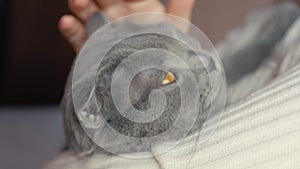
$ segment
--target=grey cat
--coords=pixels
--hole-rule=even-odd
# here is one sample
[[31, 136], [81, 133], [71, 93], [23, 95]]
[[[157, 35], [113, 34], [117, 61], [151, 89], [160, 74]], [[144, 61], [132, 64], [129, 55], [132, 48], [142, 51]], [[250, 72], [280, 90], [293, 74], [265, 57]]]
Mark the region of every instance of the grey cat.
[[[149, 102], [149, 95], [153, 90], [158, 89], [164, 92], [167, 99], [167, 104], [163, 112], [158, 119], [148, 123], [138, 123], [129, 120], [120, 115], [113, 102], [111, 91], [112, 75], [121, 62], [134, 52], [145, 49], [150, 49], [152, 48], [165, 50], [180, 56], [191, 69], [199, 88], [199, 112], [195, 124], [189, 133], [194, 133], [200, 129], [207, 116], [210, 106], [212, 85], [207, 71], [212, 71], [216, 69], [213, 60], [208, 56], [203, 56], [211, 67], [205, 68], [201, 61], [196, 59], [200, 51], [194, 51], [185, 44], [173, 38], [166, 36], [153, 33], [149, 33], [128, 38], [115, 45], [107, 54], [102, 61], [97, 72], [96, 79], [95, 93], [97, 101], [102, 116], [110, 126], [123, 135], [136, 138], [147, 138], [152, 137], [164, 132], [170, 128], [178, 116], [181, 104], [180, 90], [179, 83], [191, 83], [188, 81], [184, 80], [185, 75], [183, 69], [175, 66], [169, 70], [176, 79], [174, 83], [165, 84], [161, 83], [165, 80], [167, 73], [161, 70], [153, 69], [147, 69], [137, 74], [133, 79], [130, 85], [129, 92], [129, 99], [135, 109], [143, 112], [149, 109], [151, 106]], [[110, 154], [92, 141], [84, 131], [76, 114], [72, 97], [72, 71], [69, 75], [61, 105], [64, 115], [65, 130], [68, 149], [79, 155], [88, 155], [96, 153], [105, 153]], [[184, 38], [192, 44], [196, 43], [193, 39], [184, 34], [169, 24], [158, 24], [151, 28], [138, 25], [133, 26], [136, 29], [167, 29], [172, 31], [180, 38]], [[123, 32], [116, 32], [116, 34], [106, 35], [113, 39], [118, 37], [118, 34]], [[166, 62], [172, 62], [172, 60], [161, 60], [156, 63], [162, 65]], [[129, 144], [117, 145], [129, 147], [134, 146]], [[181, 137], [179, 132], [175, 137]], [[122, 153], [131, 153], [130, 152], [120, 152]], [[143, 151], [142, 146], [141, 144], [141, 151]], [[135, 150], [139, 148], [134, 147]]]

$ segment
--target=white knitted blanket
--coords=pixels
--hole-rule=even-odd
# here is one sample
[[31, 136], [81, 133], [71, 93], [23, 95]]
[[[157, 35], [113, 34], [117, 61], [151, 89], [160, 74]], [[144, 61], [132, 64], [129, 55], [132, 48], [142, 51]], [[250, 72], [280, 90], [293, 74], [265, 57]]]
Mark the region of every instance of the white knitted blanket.
[[195, 145], [195, 140], [192, 135], [170, 151], [162, 155], [149, 159], [136, 160], [118, 157], [98, 155], [88, 158], [79, 158], [69, 154], [65, 154], [45, 169], [103, 169], [134, 168], [157, 169], [161, 168], [180, 169], [186, 168], [219, 169], [223, 168], [226, 169], [258, 168], [267, 169], [300, 169], [300, 121], [300, 64], [285, 73], [269, 85], [237, 103], [228, 107], [224, 113], [218, 128], [211, 138], [206, 143], [196, 146], [195, 152], [190, 153]]

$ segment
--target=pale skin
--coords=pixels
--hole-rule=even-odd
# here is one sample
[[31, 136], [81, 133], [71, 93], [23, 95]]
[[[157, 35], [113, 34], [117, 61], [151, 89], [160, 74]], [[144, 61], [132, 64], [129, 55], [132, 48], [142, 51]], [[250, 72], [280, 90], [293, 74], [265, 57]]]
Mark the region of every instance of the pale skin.
[[67, 14], [62, 16], [58, 24], [59, 29], [62, 34], [65, 38], [71, 45], [76, 53], [78, 53], [86, 41], [87, 37], [86, 27], [85, 25], [90, 18], [95, 12], [100, 11], [104, 13], [112, 20], [131, 14], [142, 12], [161, 12], [166, 13], [180, 17], [190, 21], [191, 15], [195, 0], [168, 0], [167, 6], [165, 6], [158, 0], [69, 0], [68, 4], [70, 9], [74, 15]]

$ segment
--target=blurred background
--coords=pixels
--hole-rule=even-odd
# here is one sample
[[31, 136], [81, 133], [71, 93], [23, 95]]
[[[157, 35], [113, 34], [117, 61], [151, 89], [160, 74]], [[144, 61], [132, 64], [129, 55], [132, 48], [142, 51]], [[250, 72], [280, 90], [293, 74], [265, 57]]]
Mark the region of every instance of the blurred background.
[[[59, 19], [63, 14], [70, 13], [67, 7], [67, 0], [53, 0], [49, 1], [33, 0], [20, 1], [12, 0], [0, 0], [0, 106], [0, 169], [37, 169], [57, 155], [64, 146], [63, 127], [62, 118], [58, 105], [62, 96], [65, 82], [75, 55], [72, 49], [60, 34], [57, 27], [57, 23]], [[192, 22], [200, 28], [211, 40], [215, 44], [222, 41], [225, 37], [228, 31], [240, 26], [244, 23], [246, 15], [255, 8], [266, 6], [272, 3], [275, 0], [253, 0], [249, 1], [233, 0], [197, 0], [192, 19]]]

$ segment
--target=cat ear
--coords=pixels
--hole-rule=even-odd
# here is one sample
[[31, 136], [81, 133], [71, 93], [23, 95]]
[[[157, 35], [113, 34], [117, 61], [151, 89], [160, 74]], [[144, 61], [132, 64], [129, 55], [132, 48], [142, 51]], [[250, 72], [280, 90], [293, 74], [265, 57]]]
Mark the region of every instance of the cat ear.
[[72, 79], [72, 73], [70, 73], [66, 84], [64, 96], [63, 95], [62, 101], [60, 106], [63, 113], [64, 122], [67, 145], [68, 149], [72, 151], [78, 155], [83, 155], [92, 154], [96, 148], [97, 146], [87, 135], [84, 131], [79, 121], [76, 113], [75, 110], [72, 97], [72, 89], [71, 85]]
[[98, 129], [101, 127], [103, 127], [103, 123], [100, 120], [100, 111], [96, 100], [95, 91], [95, 87], [93, 87], [92, 91], [91, 91], [87, 101], [84, 103], [82, 107], [77, 110], [77, 117], [82, 126], [88, 129]]

